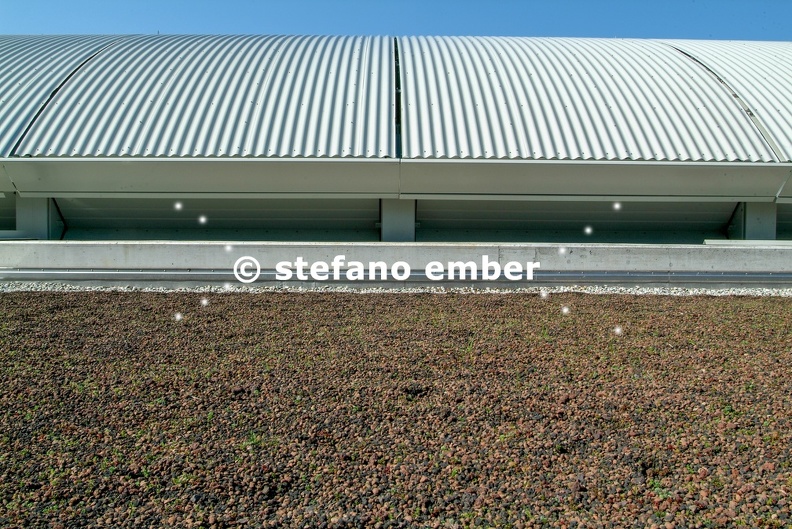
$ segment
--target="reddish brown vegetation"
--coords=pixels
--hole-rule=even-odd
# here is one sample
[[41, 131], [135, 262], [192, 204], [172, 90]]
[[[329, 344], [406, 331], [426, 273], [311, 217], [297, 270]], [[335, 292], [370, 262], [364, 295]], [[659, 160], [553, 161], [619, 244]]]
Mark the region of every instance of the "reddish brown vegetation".
[[792, 301], [779, 298], [636, 297], [559, 294], [543, 299], [536, 295], [308, 294], [213, 294], [204, 308], [197, 294], [94, 293], [12, 293], [0, 297], [0, 525], [211, 526], [524, 526], [545, 525], [709, 527], [733, 524], [789, 526], [792, 485]]

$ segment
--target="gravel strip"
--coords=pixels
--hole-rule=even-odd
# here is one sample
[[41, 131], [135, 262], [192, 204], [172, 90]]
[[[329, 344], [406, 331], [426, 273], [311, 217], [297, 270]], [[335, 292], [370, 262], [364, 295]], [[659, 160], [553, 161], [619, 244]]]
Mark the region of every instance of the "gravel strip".
[[394, 288], [382, 287], [353, 287], [342, 285], [325, 285], [318, 287], [295, 286], [286, 284], [275, 286], [244, 286], [232, 283], [219, 285], [171, 288], [165, 287], [113, 286], [84, 285], [55, 282], [0, 282], [0, 293], [7, 292], [105, 292], [214, 293], [226, 292], [235, 293], [263, 293], [286, 292], [290, 293], [315, 292], [367, 294], [398, 293], [416, 294], [425, 293], [518, 294], [565, 293], [644, 295], [679, 296], [759, 296], [792, 297], [792, 288], [758, 288], [754, 287], [722, 288], [644, 287], [596, 286], [564, 286], [501, 288], [478, 288], [466, 286], [454, 287], [435, 286]]
[[503, 295], [355, 294], [331, 292], [232, 294], [208, 292], [6, 292], [0, 297], [0, 527], [665, 527], [791, 527], [792, 456], [792, 303], [780, 297], [585, 295], [575, 292]]

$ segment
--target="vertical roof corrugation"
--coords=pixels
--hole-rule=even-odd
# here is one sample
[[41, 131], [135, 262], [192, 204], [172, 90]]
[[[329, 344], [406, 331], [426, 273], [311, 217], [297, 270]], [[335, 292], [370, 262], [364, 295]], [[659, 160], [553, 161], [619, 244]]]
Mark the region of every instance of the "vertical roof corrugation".
[[119, 37], [107, 36], [16, 36], [0, 35], [0, 157], [8, 157], [12, 152], [13, 148], [23, 135], [25, 130], [51, 95], [66, 78], [87, 59]]
[[227, 157], [349, 157], [378, 158], [395, 157], [393, 62], [393, 39], [382, 37], [253, 36], [141, 36], [128, 39], [95, 58], [66, 84], [32, 127], [19, 149], [18, 155], [42, 156]]
[[404, 158], [444, 158], [695, 161], [778, 161], [760, 133], [730, 94], [702, 68], [662, 42], [639, 40], [455, 37], [408, 37], [399, 39], [402, 86], [402, 130]]
[[792, 161], [792, 90], [789, 85], [792, 80], [792, 42], [693, 41], [689, 40], [665, 42], [694, 57], [720, 77], [750, 109], [756, 118], [765, 128], [775, 143], [782, 150], [780, 154], [785, 161]]

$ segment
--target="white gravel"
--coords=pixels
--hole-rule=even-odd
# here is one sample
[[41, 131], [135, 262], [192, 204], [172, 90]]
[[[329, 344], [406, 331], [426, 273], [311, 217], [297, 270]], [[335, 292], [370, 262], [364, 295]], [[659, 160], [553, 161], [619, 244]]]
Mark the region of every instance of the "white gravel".
[[257, 286], [244, 286], [237, 284], [194, 286], [186, 287], [124, 286], [92, 285], [54, 282], [0, 282], [0, 293], [9, 292], [141, 292], [251, 293], [290, 292], [298, 293], [311, 292], [342, 292], [363, 294], [376, 293], [433, 293], [437, 294], [458, 293], [480, 294], [485, 293], [510, 294], [549, 294], [567, 292], [594, 294], [658, 295], [671, 296], [691, 296], [695, 295], [718, 296], [761, 296], [792, 297], [792, 288], [763, 288], [747, 287], [713, 288], [653, 287], [593, 286], [541, 286], [510, 288], [482, 288], [467, 286], [454, 287], [432, 286], [388, 287], [353, 287], [346, 285], [303, 286], [297, 285]]

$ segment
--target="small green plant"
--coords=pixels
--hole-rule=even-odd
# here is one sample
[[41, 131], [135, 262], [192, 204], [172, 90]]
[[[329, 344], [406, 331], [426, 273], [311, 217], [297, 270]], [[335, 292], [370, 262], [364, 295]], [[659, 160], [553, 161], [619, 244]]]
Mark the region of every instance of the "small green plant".
[[651, 488], [657, 497], [662, 500], [670, 498], [672, 495], [670, 491], [662, 485], [661, 481], [657, 479], [649, 479], [647, 482], [647, 486]]
[[184, 473], [172, 479], [175, 486], [181, 486], [185, 484], [189, 484], [195, 478], [192, 474]]
[[468, 342], [465, 348], [465, 352], [468, 356], [469, 355], [473, 352], [474, 342], [473, 338], [471, 337]]
[[243, 441], [241, 447], [246, 450], [248, 447], [254, 447], [260, 445], [262, 441], [261, 435], [251, 432], [245, 441]]
[[280, 439], [275, 436], [268, 437], [262, 434], [251, 432], [245, 440], [241, 443], [240, 448], [246, 450], [250, 447], [274, 447], [279, 445]]
[[739, 414], [735, 408], [730, 404], [726, 404], [723, 408], [722, 411], [725, 417], [730, 418], [734, 418], [738, 416], [739, 416]]

